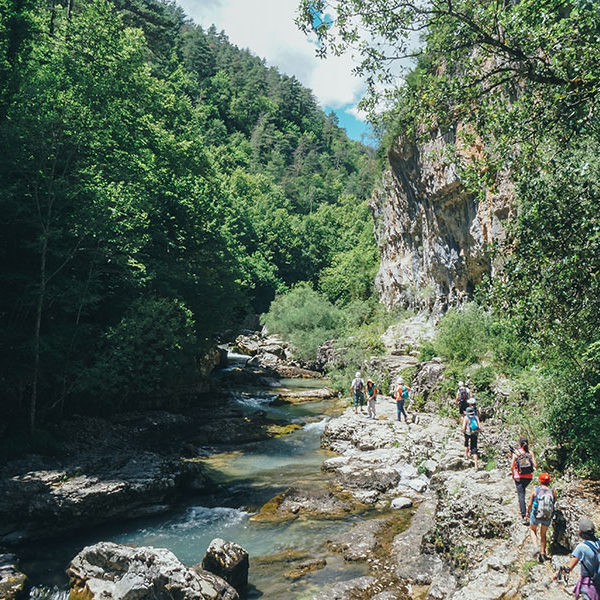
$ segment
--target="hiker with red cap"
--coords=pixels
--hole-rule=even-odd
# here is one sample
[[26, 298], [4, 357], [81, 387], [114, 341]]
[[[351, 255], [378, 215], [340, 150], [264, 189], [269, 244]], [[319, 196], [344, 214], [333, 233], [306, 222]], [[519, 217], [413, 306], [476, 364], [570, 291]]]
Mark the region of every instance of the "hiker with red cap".
[[[554, 509], [557, 498], [556, 491], [550, 488], [550, 475], [542, 472], [539, 476], [539, 485], [535, 489], [531, 496], [527, 510], [526, 516], [530, 519], [531, 538], [535, 547], [534, 556], [538, 558], [540, 562], [550, 560], [547, 554], [547, 549], [546, 534], [554, 513]], [[540, 545], [538, 551], [537, 532], [538, 525], [540, 528]]]

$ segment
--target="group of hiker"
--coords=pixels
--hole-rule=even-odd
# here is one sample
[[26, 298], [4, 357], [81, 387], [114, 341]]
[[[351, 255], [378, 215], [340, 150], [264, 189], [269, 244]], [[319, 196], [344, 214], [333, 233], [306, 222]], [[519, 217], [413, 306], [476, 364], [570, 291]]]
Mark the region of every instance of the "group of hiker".
[[[544, 472], [537, 477], [538, 481], [527, 502], [527, 489], [534, 478], [534, 473], [538, 468], [538, 463], [526, 437], [520, 437], [518, 448], [509, 447], [511, 455], [511, 475], [514, 480], [522, 523], [530, 528], [530, 536], [534, 546], [534, 557], [542, 563], [550, 559], [547, 553], [547, 532], [554, 516], [557, 500], [556, 491], [551, 488], [551, 476]], [[569, 574], [579, 564], [580, 576], [573, 589], [574, 598], [584, 600], [600, 600], [600, 540], [596, 536], [594, 523], [586, 518], [581, 518], [578, 523], [580, 542], [573, 551], [569, 562], [557, 570], [553, 576], [554, 580], [562, 579], [566, 582]], [[481, 431], [480, 412], [477, 407], [477, 403], [469, 388], [463, 381], [459, 381], [455, 401], [460, 415], [461, 429], [464, 438], [465, 458], [473, 457], [475, 468], [479, 467], [478, 437]], [[350, 388], [356, 414], [360, 411], [364, 414], [363, 407], [366, 403], [368, 418], [375, 418], [378, 389], [373, 380], [368, 379], [366, 385], [359, 372], [357, 372]], [[397, 406], [397, 420], [409, 423], [405, 407], [412, 391], [404, 382], [402, 378], [398, 378], [396, 387], [391, 391]]]
[[[366, 385], [362, 378], [361, 373], [357, 371], [350, 387], [351, 396], [352, 396], [355, 414], [364, 413], [363, 407], [366, 403], [367, 409], [367, 418], [373, 419], [376, 418], [376, 402], [379, 391], [373, 380], [367, 379]], [[397, 381], [397, 386], [393, 393], [397, 408], [397, 418], [400, 422], [403, 416], [407, 424], [408, 422], [408, 416], [405, 409], [405, 405], [408, 401], [410, 396], [411, 390], [404, 382], [401, 376]]]

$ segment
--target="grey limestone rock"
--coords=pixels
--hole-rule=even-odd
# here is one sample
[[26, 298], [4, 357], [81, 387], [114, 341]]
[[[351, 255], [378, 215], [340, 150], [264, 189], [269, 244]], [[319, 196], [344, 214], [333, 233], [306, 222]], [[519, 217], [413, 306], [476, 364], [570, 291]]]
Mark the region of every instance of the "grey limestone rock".
[[213, 574], [197, 568], [188, 568], [179, 561], [170, 550], [147, 547], [132, 547], [106, 542], [101, 542], [85, 548], [73, 559], [67, 571], [70, 583], [71, 593], [80, 597], [100, 600], [165, 600], [176, 597], [181, 600], [240, 600], [237, 592], [226, 582]]
[[241, 597], [245, 597], [247, 590], [248, 581], [249, 559], [248, 552], [236, 543], [226, 541], [220, 538], [214, 538], [210, 544], [202, 561], [202, 568], [214, 574], [223, 579], [233, 587]]

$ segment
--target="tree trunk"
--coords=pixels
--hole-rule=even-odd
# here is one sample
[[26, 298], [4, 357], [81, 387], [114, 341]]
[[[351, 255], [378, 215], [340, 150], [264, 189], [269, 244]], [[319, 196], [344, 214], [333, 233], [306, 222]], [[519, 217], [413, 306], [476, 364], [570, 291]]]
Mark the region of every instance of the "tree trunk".
[[29, 407], [29, 429], [31, 434], [35, 432], [37, 407], [37, 392], [39, 375], [40, 357], [40, 343], [41, 323], [43, 307], [45, 297], [46, 281], [46, 261], [48, 242], [48, 234], [44, 231], [40, 264], [40, 285], [37, 305], [34, 334], [34, 365], [31, 392]]

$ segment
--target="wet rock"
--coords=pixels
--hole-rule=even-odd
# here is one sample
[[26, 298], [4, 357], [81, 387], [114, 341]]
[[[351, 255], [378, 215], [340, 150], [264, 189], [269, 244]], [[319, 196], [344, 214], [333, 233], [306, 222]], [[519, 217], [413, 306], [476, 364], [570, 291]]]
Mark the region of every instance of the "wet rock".
[[292, 581], [295, 581], [314, 571], [322, 569], [326, 566], [326, 559], [322, 558], [318, 558], [305, 561], [298, 564], [293, 568], [284, 573], [284, 577]]
[[224, 580], [232, 586], [238, 593], [241, 597], [245, 597], [247, 591], [248, 581], [249, 560], [247, 551], [237, 544], [231, 542], [227, 542], [220, 538], [215, 538], [211, 542], [202, 561], [202, 568], [216, 575]]
[[130, 600], [136, 598], [171, 598], [176, 597], [182, 600], [240, 600], [237, 592], [223, 580], [213, 574], [197, 568], [189, 568], [183, 565], [170, 550], [147, 547], [135, 548], [107, 542], [101, 542], [85, 548], [73, 559], [67, 571], [69, 579], [72, 598], [86, 598], [86, 600]]
[[292, 487], [272, 499], [263, 506], [258, 514], [252, 516], [250, 520], [270, 522], [286, 521], [301, 516], [309, 516], [315, 518], [324, 518], [343, 517], [357, 510], [360, 506], [348, 500], [342, 498], [325, 489], [307, 489]]
[[274, 405], [293, 404], [330, 399], [337, 396], [337, 393], [333, 390], [326, 388], [322, 388], [320, 389], [296, 390], [281, 390], [277, 392], [277, 398], [273, 403]]
[[385, 520], [377, 519], [362, 520], [356, 524], [347, 532], [334, 536], [327, 544], [329, 548], [336, 552], [342, 553], [346, 561], [365, 561], [372, 555], [374, 550], [377, 545], [377, 536], [386, 524]]
[[12, 554], [0, 554], [0, 597], [4, 600], [15, 600], [23, 595], [27, 580], [27, 576], [20, 571], [18, 559]]
[[312, 600], [347, 600], [351, 598], [365, 598], [373, 596], [363, 596], [359, 594], [368, 594], [377, 584], [375, 577], [365, 576], [338, 583], [334, 585], [328, 590], [319, 593], [314, 596]]
[[399, 497], [392, 500], [391, 505], [390, 505], [392, 509], [400, 509], [409, 508], [413, 506], [413, 499], [406, 497]]
[[11, 544], [31, 537], [43, 537], [117, 519], [148, 507], [164, 505], [168, 499], [189, 482], [202, 477], [200, 466], [149, 452], [143, 452], [137, 455], [123, 457], [121, 464], [108, 465], [95, 476], [77, 470], [69, 471], [58, 470], [36, 471], [0, 480], [0, 539]]

